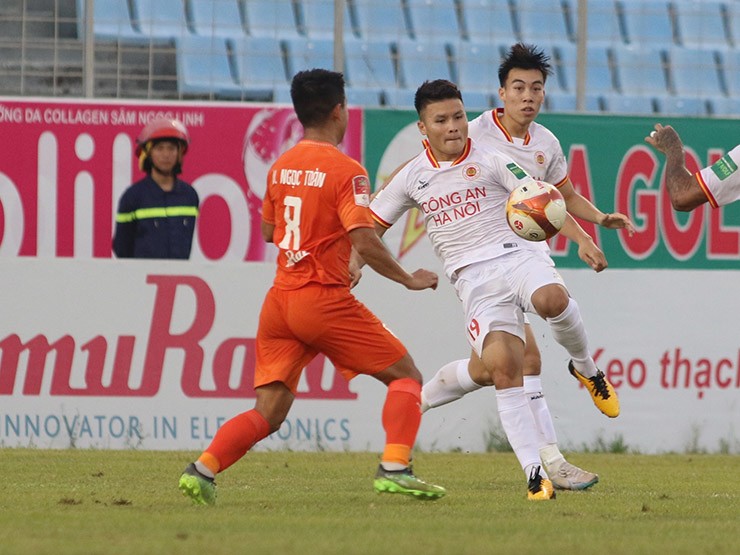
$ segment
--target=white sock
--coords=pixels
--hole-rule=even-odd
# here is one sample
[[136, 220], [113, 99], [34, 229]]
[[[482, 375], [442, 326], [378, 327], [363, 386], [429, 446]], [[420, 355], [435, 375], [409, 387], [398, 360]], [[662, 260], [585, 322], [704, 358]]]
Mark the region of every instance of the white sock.
[[557, 444], [557, 439], [551, 415], [542, 388], [540, 376], [528, 376], [524, 375], [524, 390], [526, 395], [529, 408], [534, 418], [538, 433], [540, 449], [548, 445]]
[[[514, 387], [496, 391], [497, 406], [502, 426], [522, 468], [528, 479], [533, 467], [541, 465], [537, 443], [537, 432], [534, 419], [529, 409], [523, 387]], [[546, 472], [542, 470], [541, 475], [546, 478]]]
[[539, 451], [540, 457], [543, 463], [546, 468], [551, 468], [555, 464], [566, 460], [555, 443], [547, 446], [540, 447]]
[[469, 359], [463, 359], [448, 363], [441, 368], [430, 381], [423, 385], [421, 396], [421, 411], [424, 412], [430, 408], [438, 407], [461, 398], [466, 394], [481, 388], [482, 386], [473, 381], [468, 372], [468, 365]]
[[596, 365], [589, 353], [586, 331], [576, 301], [571, 298], [567, 307], [560, 315], [547, 319], [555, 339], [569, 354], [577, 371], [584, 376], [588, 378], [595, 376], [597, 371]]
[[215, 478], [215, 476], [212, 471], [199, 461], [197, 461], [193, 464], [195, 465], [197, 471], [203, 475], [209, 478]]

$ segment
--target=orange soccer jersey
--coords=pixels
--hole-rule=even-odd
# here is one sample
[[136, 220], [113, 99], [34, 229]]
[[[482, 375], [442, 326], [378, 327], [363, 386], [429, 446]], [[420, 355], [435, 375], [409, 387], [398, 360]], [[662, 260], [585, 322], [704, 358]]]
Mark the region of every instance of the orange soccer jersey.
[[265, 222], [275, 225], [274, 242], [279, 248], [278, 268], [274, 284], [279, 289], [296, 289], [312, 283], [324, 285], [349, 285], [348, 267], [351, 245], [347, 232], [360, 227], [374, 228], [369, 207], [370, 186], [366, 170], [358, 163], [328, 143], [302, 140], [278, 159], [268, 173], [268, 188], [263, 202], [262, 217]]
[[257, 337], [255, 388], [279, 380], [294, 392], [303, 367], [319, 352], [325, 353], [348, 380], [357, 373], [374, 374], [394, 364], [406, 354], [406, 349], [363, 304], [358, 301], [349, 290], [349, 259], [351, 248], [348, 232], [360, 227], [373, 228], [374, 224], [368, 207], [370, 189], [367, 174], [363, 167], [328, 143], [303, 140], [278, 159], [268, 173], [268, 186], [263, 205], [263, 220], [275, 226], [273, 240], [280, 250], [274, 286], [268, 293], [261, 311]]

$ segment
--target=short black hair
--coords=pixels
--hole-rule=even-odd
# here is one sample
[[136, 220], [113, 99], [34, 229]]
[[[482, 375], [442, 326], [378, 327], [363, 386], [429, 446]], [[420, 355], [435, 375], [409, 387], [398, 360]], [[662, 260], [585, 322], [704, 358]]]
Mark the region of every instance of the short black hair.
[[543, 50], [538, 48], [534, 45], [526, 44], [520, 42], [515, 44], [510, 48], [499, 67], [498, 74], [500, 86], [504, 87], [509, 74], [512, 69], [533, 69], [541, 71], [544, 83], [548, 75], [552, 74], [552, 67], [550, 63], [550, 57], [545, 54]]
[[456, 98], [462, 101], [462, 95], [457, 85], [448, 80], [441, 79], [430, 81], [425, 81], [417, 90], [415, 94], [414, 105], [417, 112], [420, 116], [422, 110], [429, 104], [433, 102]]
[[294, 76], [291, 85], [291, 97], [296, 114], [301, 124], [305, 127], [313, 127], [325, 123], [336, 105], [345, 103], [346, 99], [344, 87], [345, 83], [343, 74], [325, 69], [314, 68], [309, 70], [301, 71]]

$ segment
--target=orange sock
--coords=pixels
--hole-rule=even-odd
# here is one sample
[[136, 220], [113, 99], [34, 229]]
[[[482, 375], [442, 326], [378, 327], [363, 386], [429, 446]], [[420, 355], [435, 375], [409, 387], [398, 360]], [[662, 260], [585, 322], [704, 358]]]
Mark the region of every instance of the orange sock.
[[392, 381], [389, 386], [385, 404], [383, 408], [382, 419], [383, 426], [386, 432], [386, 443], [382, 458], [382, 461], [402, 464], [408, 467], [411, 451], [420, 425], [421, 417], [420, 405], [421, 399], [421, 385], [410, 377]]
[[223, 471], [240, 459], [255, 444], [269, 435], [270, 431], [270, 425], [261, 414], [253, 409], [228, 420], [220, 427], [211, 443], [198, 460], [215, 474]]

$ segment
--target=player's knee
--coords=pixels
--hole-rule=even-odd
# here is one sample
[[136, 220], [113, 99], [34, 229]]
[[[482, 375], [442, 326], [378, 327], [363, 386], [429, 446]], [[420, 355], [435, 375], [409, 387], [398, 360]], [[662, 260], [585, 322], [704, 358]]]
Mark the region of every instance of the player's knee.
[[567, 307], [570, 300], [566, 290], [561, 287], [553, 287], [546, 290], [538, 290], [532, 298], [532, 301], [536, 311], [543, 318], [551, 318], [556, 317], [562, 313]]

